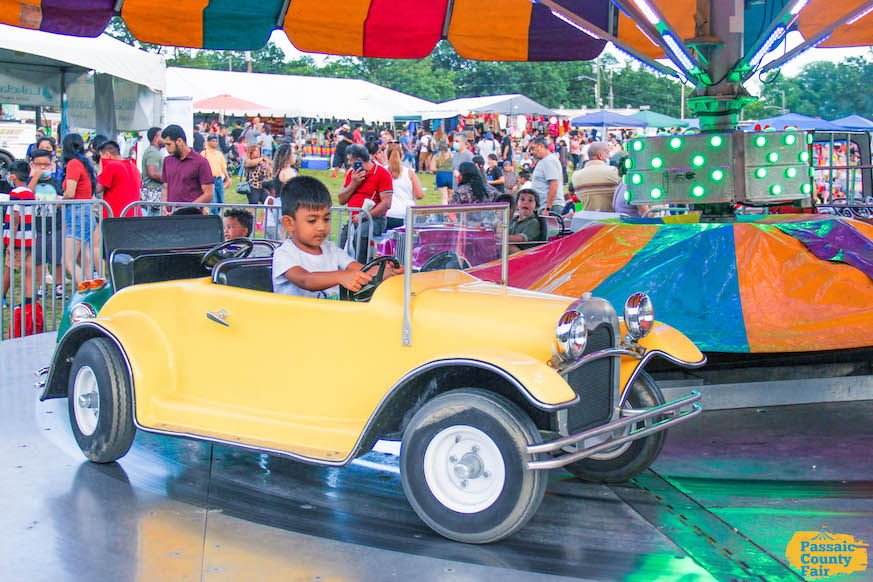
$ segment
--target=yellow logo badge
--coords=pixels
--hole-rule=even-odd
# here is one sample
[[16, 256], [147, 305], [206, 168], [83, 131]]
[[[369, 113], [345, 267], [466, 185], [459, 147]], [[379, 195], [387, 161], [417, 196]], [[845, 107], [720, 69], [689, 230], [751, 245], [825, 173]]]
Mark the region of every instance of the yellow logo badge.
[[860, 540], [856, 541], [853, 536], [841, 534], [831, 534], [823, 530], [821, 532], [809, 531], [797, 531], [787, 545], [785, 554], [789, 561], [790, 566], [800, 571], [803, 576], [809, 579], [817, 579], [856, 572], [866, 571], [867, 565], [867, 549], [868, 545]]

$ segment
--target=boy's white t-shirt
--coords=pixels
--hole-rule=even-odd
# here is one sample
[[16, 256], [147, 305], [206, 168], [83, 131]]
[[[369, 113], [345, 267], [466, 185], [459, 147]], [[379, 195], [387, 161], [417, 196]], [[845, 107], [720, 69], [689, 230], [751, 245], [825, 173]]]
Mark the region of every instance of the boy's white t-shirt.
[[285, 273], [290, 269], [298, 266], [309, 272], [326, 272], [344, 270], [354, 260], [333, 242], [326, 241], [321, 244], [322, 253], [318, 255], [310, 254], [299, 249], [294, 243], [292, 239], [287, 239], [274, 251], [272, 269], [273, 289], [275, 293], [303, 297], [326, 299], [339, 299], [339, 284], [320, 291], [310, 291], [299, 287], [295, 285], [285, 277]]

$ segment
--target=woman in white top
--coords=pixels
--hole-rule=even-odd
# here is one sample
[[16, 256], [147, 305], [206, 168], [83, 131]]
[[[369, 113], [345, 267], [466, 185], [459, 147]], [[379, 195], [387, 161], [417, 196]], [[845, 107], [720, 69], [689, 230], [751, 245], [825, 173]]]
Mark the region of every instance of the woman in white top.
[[424, 193], [415, 172], [410, 168], [402, 166], [403, 154], [401, 145], [397, 143], [390, 143], [387, 148], [388, 156], [388, 170], [393, 179], [393, 191], [391, 207], [386, 213], [387, 221], [387, 229], [395, 228], [404, 224], [407, 208], [415, 205], [415, 201], [424, 198]]

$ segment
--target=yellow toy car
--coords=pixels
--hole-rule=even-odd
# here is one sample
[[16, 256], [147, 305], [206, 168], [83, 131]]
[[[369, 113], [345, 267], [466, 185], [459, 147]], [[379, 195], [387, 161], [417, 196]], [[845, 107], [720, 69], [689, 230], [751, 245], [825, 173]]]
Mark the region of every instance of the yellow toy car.
[[[630, 297], [621, 320], [608, 302], [593, 297], [571, 298], [521, 290], [482, 281], [460, 270], [413, 273], [407, 251], [405, 275], [380, 280], [342, 301], [292, 297], [271, 293], [270, 258], [249, 258], [229, 240], [206, 253], [204, 264], [212, 276], [128, 286], [115, 293], [93, 318], [80, 319], [60, 338], [40, 399], [67, 397], [74, 437], [85, 455], [94, 462], [107, 463], [126, 455], [137, 429], [237, 446], [317, 464], [341, 466], [370, 451], [378, 439], [401, 439], [400, 469], [405, 493], [419, 516], [438, 533], [455, 540], [474, 543], [494, 542], [519, 530], [536, 511], [545, 492], [548, 469], [563, 467], [585, 480], [623, 481], [646, 469], [659, 454], [667, 428], [700, 413], [698, 393], [668, 404], [643, 367], [656, 356], [686, 367], [702, 366], [706, 359], [682, 333], [655, 321], [651, 303], [643, 293]], [[451, 212], [491, 213], [501, 247], [503, 273], [507, 270], [506, 204], [451, 207]], [[446, 209], [409, 208], [408, 229]], [[171, 280], [173, 265], [162, 252], [159, 261]], [[109, 269], [131, 268], [127, 258]], [[397, 262], [393, 257], [379, 257], [374, 263]], [[145, 254], [139, 267], [152, 272]]]

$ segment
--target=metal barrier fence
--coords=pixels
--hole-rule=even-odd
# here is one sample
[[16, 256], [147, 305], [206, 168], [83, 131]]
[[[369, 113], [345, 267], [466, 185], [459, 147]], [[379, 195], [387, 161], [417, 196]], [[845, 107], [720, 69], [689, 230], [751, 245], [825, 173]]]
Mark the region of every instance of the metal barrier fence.
[[[0, 306], [0, 340], [43, 331], [55, 331], [61, 315], [80, 282], [105, 276], [103, 250], [100, 241], [99, 222], [103, 216], [112, 217], [112, 210], [104, 200], [96, 199], [46, 201], [0, 201], [0, 216], [4, 221], [3, 235], [0, 239], [0, 278], [3, 282], [2, 306]], [[26, 219], [31, 216], [31, 229], [26, 229]]]
[[[281, 222], [283, 213], [277, 199], [277, 205], [250, 204], [246, 203], [202, 203], [156, 202], [136, 201], [123, 208], [122, 215], [126, 216], [129, 212], [138, 210], [144, 212], [151, 207], [155, 207], [168, 210], [161, 210], [162, 214], [179, 211], [184, 208], [191, 208], [223, 215], [225, 209], [240, 209], [249, 211], [253, 216], [253, 230], [249, 237], [281, 242], [288, 237]], [[349, 235], [341, 246], [353, 257], [357, 257], [358, 244], [363, 236], [358, 236], [359, 232], [351, 220], [352, 214], [362, 213], [366, 218], [368, 242], [367, 260], [371, 259], [375, 253], [373, 220], [368, 211], [358, 208], [351, 208], [344, 206], [330, 206], [331, 212], [340, 214], [340, 220], [331, 222], [330, 240], [340, 245], [344, 228], [348, 227]]]

